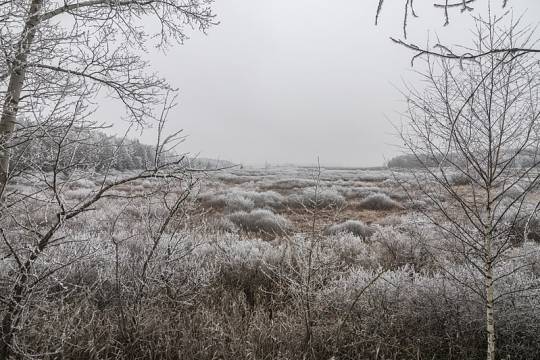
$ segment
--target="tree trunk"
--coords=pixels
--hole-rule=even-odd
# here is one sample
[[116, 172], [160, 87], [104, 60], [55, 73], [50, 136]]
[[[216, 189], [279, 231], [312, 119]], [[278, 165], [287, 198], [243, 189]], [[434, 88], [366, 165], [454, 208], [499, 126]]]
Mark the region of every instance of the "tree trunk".
[[[28, 53], [34, 40], [40, 16], [43, 0], [32, 0], [29, 7], [28, 16], [23, 30], [20, 39], [17, 44], [17, 52], [11, 66], [11, 73], [5, 97], [3, 103], [0, 118], [0, 205], [3, 201], [3, 196], [7, 183], [9, 175], [9, 164], [10, 158], [9, 141], [13, 134], [15, 126], [22, 90], [24, 85], [27, 66]], [[18, 279], [14, 289], [14, 295], [8, 308], [5, 313], [0, 326], [0, 359], [8, 359], [12, 352], [11, 348], [13, 336], [13, 324], [20, 310], [20, 306], [26, 274], [23, 274], [23, 280]]]
[[21, 94], [25, 80], [27, 65], [28, 52], [34, 40], [38, 23], [40, 19], [40, 13], [42, 6], [43, 0], [31, 0], [27, 19], [19, 41], [17, 44], [17, 53], [11, 65], [11, 72], [9, 82], [3, 104], [0, 119], [0, 199], [4, 191], [8, 180], [10, 153], [8, 143], [14, 131]]
[[494, 289], [493, 266], [493, 237], [493, 215], [491, 191], [491, 181], [488, 187], [487, 185], [486, 213], [484, 239], [484, 270], [485, 282], [484, 287], [486, 299], [485, 300], [486, 322], [487, 349], [486, 360], [496, 360], [496, 354], [495, 322], [494, 313]]
[[0, 359], [8, 359], [12, 352], [11, 349], [11, 345], [13, 337], [13, 319], [12, 317], [13, 309], [9, 308], [6, 312], [6, 314], [2, 320], [1, 327], [2, 335], [0, 338]]
[[[488, 204], [487, 211], [486, 227], [484, 237], [484, 253], [485, 287], [486, 303], [485, 301], [486, 311], [486, 322], [487, 344], [487, 360], [495, 360], [496, 356], [495, 322], [494, 313], [494, 290], [493, 267], [492, 249], [493, 243], [493, 237], [492, 214], [491, 208]], [[490, 193], [488, 193], [488, 202], [490, 199]]]
[[487, 341], [487, 360], [495, 360], [496, 356], [495, 328], [494, 309], [494, 293], [493, 274], [493, 270], [491, 262], [486, 263], [486, 282], [485, 286], [486, 290], [486, 319]]
[[8, 359], [13, 352], [11, 347], [14, 334], [14, 328], [17, 323], [22, 310], [22, 302], [24, 298], [26, 282], [28, 277], [24, 271], [16, 283], [13, 290], [13, 294], [8, 307], [5, 311], [5, 313], [1, 323], [0, 350], [0, 359]]

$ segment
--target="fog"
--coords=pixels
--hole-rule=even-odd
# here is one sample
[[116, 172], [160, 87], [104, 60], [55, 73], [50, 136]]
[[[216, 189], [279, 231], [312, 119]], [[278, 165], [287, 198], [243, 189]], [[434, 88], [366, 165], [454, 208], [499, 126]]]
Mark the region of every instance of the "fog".
[[[184, 129], [187, 138], [181, 149], [205, 157], [224, 159], [246, 164], [283, 163], [312, 164], [320, 157], [321, 164], [346, 166], [368, 166], [379, 165], [399, 151], [399, 140], [392, 124], [399, 124], [403, 105], [401, 91], [404, 82], [414, 82], [415, 75], [410, 63], [413, 53], [389, 41], [389, 36], [403, 38], [403, 4], [385, 4], [378, 27], [374, 25], [377, 1], [325, 0], [227, 0], [214, 3], [218, 24], [205, 35], [194, 30], [189, 32], [190, 38], [184, 45], [175, 47], [165, 54], [149, 51], [148, 56], [154, 69], [180, 89], [179, 104], [170, 114], [170, 131]], [[422, 45], [439, 37], [446, 44], [470, 44], [471, 14], [486, 13], [481, 4], [470, 14], [455, 10], [450, 12], [450, 25], [445, 27], [443, 11], [435, 9], [428, 2], [416, 3], [418, 18], [410, 17], [407, 29], [409, 41]], [[534, 15], [540, 10], [538, 1], [515, 0], [514, 18], [524, 14], [524, 21], [538, 21]], [[112, 105], [105, 108], [107, 120], [118, 123], [119, 108]], [[495, 1], [493, 13], [502, 14], [499, 2]], [[151, 142], [150, 135], [145, 135], [142, 140]]]

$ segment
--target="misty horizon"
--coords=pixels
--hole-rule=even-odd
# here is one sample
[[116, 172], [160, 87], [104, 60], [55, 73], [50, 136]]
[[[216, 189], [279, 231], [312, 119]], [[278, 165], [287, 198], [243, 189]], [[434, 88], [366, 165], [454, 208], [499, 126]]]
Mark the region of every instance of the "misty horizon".
[[[164, 54], [149, 49], [147, 56], [156, 71], [180, 90], [177, 107], [170, 114], [168, 127], [171, 131], [183, 129], [187, 139], [178, 151], [250, 165], [279, 164], [310, 165], [319, 162], [331, 166], [379, 166], [401, 152], [393, 124], [399, 124], [404, 105], [402, 94], [403, 82], [414, 83], [416, 78], [414, 72], [422, 64], [420, 59], [413, 69], [410, 63], [413, 55], [411, 51], [391, 42], [390, 36], [403, 39], [401, 6], [389, 4], [382, 12], [378, 26], [374, 25], [377, 0], [361, 5], [349, 0], [338, 8], [323, 1], [275, 2], [246, 2], [236, 1], [215, 4], [218, 25], [211, 28], [206, 35], [192, 30], [183, 46], [176, 47]], [[429, 4], [416, 4], [419, 19], [411, 18], [408, 24], [408, 41], [423, 45], [437, 34], [445, 44], [460, 44], [472, 27], [471, 15], [450, 11], [451, 23], [445, 27], [443, 13]], [[109, 102], [109, 106], [102, 105], [98, 115], [115, 124], [113, 132], [125, 131], [124, 123], [113, 120], [122, 116], [121, 106]], [[530, 2], [519, 8], [527, 19], [540, 9], [540, 3]], [[141, 141], [152, 143], [155, 139], [150, 131], [143, 134]], [[492, 13], [501, 14], [506, 11], [497, 7]], [[482, 14], [484, 5], [479, 4], [476, 9]]]

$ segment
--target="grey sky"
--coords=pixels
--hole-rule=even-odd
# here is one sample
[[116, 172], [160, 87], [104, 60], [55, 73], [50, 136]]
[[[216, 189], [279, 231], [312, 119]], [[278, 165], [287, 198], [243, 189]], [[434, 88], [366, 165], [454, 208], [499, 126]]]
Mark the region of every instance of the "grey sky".
[[[194, 31], [184, 46], [177, 47], [166, 54], [151, 54], [152, 66], [181, 91], [178, 107], [171, 113], [169, 127], [173, 130], [183, 128], [189, 137], [182, 149], [201, 155], [251, 164], [274, 163], [314, 163], [319, 155], [322, 164], [351, 166], [362, 165], [378, 165], [397, 151], [392, 145], [398, 142], [388, 118], [397, 119], [396, 112], [402, 108], [401, 97], [395, 86], [399, 87], [403, 79], [413, 79], [410, 64], [411, 53], [391, 43], [387, 36], [402, 37], [403, 5], [387, 1], [378, 27], [373, 26], [377, 0], [216, 0], [215, 11], [221, 23], [204, 36]], [[409, 40], [423, 44], [436, 32], [445, 42], [456, 43], [466, 39], [471, 22], [468, 14], [462, 15], [457, 11], [451, 12], [451, 25], [443, 28], [443, 13], [432, 9], [432, 1], [416, 1], [419, 19], [411, 19], [409, 25]], [[540, 2], [536, 0], [514, 0], [515, 14], [521, 14], [528, 9], [527, 20], [538, 21]], [[500, 1], [493, 1], [493, 7], [500, 13]], [[486, 7], [486, 2], [480, 2], [478, 8]]]

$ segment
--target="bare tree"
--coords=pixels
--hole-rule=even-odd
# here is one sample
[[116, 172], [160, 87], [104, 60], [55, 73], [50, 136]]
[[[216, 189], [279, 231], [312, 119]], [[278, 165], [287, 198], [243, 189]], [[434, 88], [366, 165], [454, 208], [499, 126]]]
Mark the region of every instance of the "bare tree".
[[454, 245], [446, 249], [470, 268], [473, 276], [482, 279], [480, 284], [471, 284], [446, 269], [449, 275], [479, 295], [485, 308], [485, 326], [487, 337], [487, 360], [496, 359], [496, 321], [495, 310], [499, 301], [510, 293], [521, 293], [529, 288], [514, 288], [509, 291], [499, 291], [497, 284], [510, 275], [521, 270], [530, 264], [512, 261], [516, 247], [526, 239], [515, 236], [515, 229], [536, 211], [535, 197], [540, 181], [539, 167], [540, 115], [540, 65], [530, 52], [495, 51], [500, 48], [524, 48], [534, 42], [534, 32], [515, 23], [503, 27], [502, 19], [493, 17], [486, 20], [476, 19], [475, 51], [487, 55], [460, 64], [445, 57], [427, 57], [426, 71], [421, 74], [426, 88], [419, 90], [410, 87], [407, 96], [408, 110], [406, 114], [407, 123], [400, 134], [407, 150], [412, 153], [425, 170], [424, 174], [416, 174], [416, 185], [431, 201], [437, 211], [425, 211], [431, 221], [443, 231]]
[[[402, 22], [403, 39], [392, 37], [390, 38], [394, 43], [407, 48], [415, 53], [411, 61], [411, 65], [419, 57], [426, 55], [436, 56], [456, 60], [472, 60], [495, 53], [504, 53], [508, 52], [513, 54], [530, 53], [539, 53], [540, 51], [536, 43], [528, 43], [526, 46], [518, 43], [513, 45], [505, 44], [499, 44], [488, 50], [484, 49], [466, 48], [453, 49], [449, 46], [441, 43], [437, 43], [430, 47], [421, 46], [414, 43], [407, 42], [407, 32], [410, 17], [420, 17], [415, 8], [415, 4], [414, 0], [403, 0], [403, 24]], [[443, 1], [434, 1], [432, 4], [434, 8], [442, 11], [444, 22], [444, 26], [450, 25], [450, 14], [453, 10], [462, 13], [471, 13], [480, 5], [490, 9], [491, 7], [491, 0], [484, 1], [478, 0], [458, 0], [452, 1], [447, 0]], [[385, 4], [384, 0], [379, 0], [375, 16], [375, 25], [378, 25]], [[500, 6], [504, 9], [509, 8], [509, 0], [502, 0]]]
[[[16, 127], [11, 141], [31, 152], [40, 144], [47, 140], [48, 154], [39, 157], [39, 162], [13, 162], [9, 177], [14, 183], [8, 182], [0, 220], [1, 245], [0, 252], [3, 262], [9, 262], [11, 270], [0, 275], [2, 291], [0, 298], [1, 322], [0, 357], [31, 355], [32, 351], [17, 339], [26, 329], [26, 314], [42, 299], [47, 297], [55, 286], [61, 286], [60, 297], [67, 297], [70, 293], [67, 289], [70, 285], [55, 279], [60, 272], [82, 260], [92, 258], [94, 253], [88, 240], [79, 240], [69, 230], [103, 205], [103, 201], [115, 201], [119, 210], [113, 223], [124, 213], [122, 204], [123, 200], [133, 201], [137, 199], [150, 203], [158, 199], [162, 213], [148, 225], [148, 240], [141, 243], [144, 249], [140, 269], [136, 269], [140, 289], [136, 298], [145, 298], [147, 282], [157, 252], [163, 237], [173, 237], [176, 231], [174, 226], [191, 190], [196, 182], [186, 164], [185, 157], [175, 153], [175, 148], [182, 140], [178, 133], [165, 136], [164, 124], [168, 112], [172, 105], [168, 100], [158, 121], [158, 136], [153, 160], [143, 168], [128, 174], [115, 174], [113, 169], [117, 154], [124, 145], [119, 143], [111, 149], [113, 156], [104, 160], [106, 164], [101, 172], [95, 172], [95, 152], [100, 151], [106, 144], [100, 136], [92, 136], [103, 128], [88, 119], [93, 114], [87, 112], [81, 101], [71, 102], [71, 96], [64, 94], [50, 112], [35, 114], [40, 117], [31, 122], [32, 126]], [[129, 185], [142, 181], [150, 181], [152, 186], [137, 192], [130, 190]], [[111, 236], [118, 256], [118, 243], [114, 223], [111, 227]], [[73, 244], [78, 244], [79, 248], [62, 256]], [[17, 152], [21, 157], [26, 155], [24, 149]], [[128, 191], [120, 191], [128, 185]]]
[[[185, 27], [206, 31], [214, 22], [209, 0], [140, 1], [136, 0], [117, 1], [99, 0], [77, 1], [55, 1], [29, 0], [0, 2], [0, 93], [2, 109], [0, 115], [0, 227], [2, 243], [0, 253], [3, 260], [11, 264], [8, 272], [2, 273], [0, 358], [33, 354], [17, 340], [25, 328], [25, 314], [51, 290], [51, 282], [60, 271], [90, 256], [93, 252], [83, 247], [76, 256], [58, 259], [54, 256], [77, 241], [68, 234], [70, 226], [98, 208], [106, 199], [145, 198], [159, 195], [151, 189], [139, 194], [122, 195], [118, 190], [137, 181], [161, 182], [162, 190], [159, 194], [166, 212], [153, 225], [141, 269], [136, 270], [143, 285], [161, 241], [169, 232], [194, 183], [185, 158], [174, 153], [176, 145], [182, 140], [179, 133], [166, 135], [164, 131], [165, 118], [174, 102], [167, 95], [175, 91], [165, 80], [153, 73], [143, 55], [149, 45], [165, 51], [173, 44], [186, 40]], [[109, 143], [99, 133], [106, 125], [91, 119], [96, 109], [95, 99], [106, 96], [116, 99], [125, 106], [127, 119], [135, 125], [143, 127], [150, 123], [157, 124], [158, 138], [154, 146], [155, 152], [136, 172], [119, 176], [113, 171], [118, 158], [127, 152], [125, 142]], [[77, 195], [73, 189], [84, 183], [90, 183], [90, 190]], [[17, 183], [28, 183], [31, 188], [19, 187]]]
[[10, 142], [17, 123], [31, 114], [54, 106], [60, 96], [68, 91], [71, 97], [84, 97], [80, 103], [87, 107], [96, 96], [106, 94], [124, 104], [131, 120], [141, 123], [154, 117], [152, 111], [165, 93], [171, 89], [167, 82], [149, 70], [149, 63], [141, 56], [149, 45], [163, 50], [186, 39], [185, 27], [197, 28], [204, 31], [214, 23], [214, 17], [209, 6], [212, 0], [175, 0], [171, 1], [155, 0], [146, 1], [136, 0], [114, 1], [105, 0], [71, 1], [53, 1], [29, 0], [0, 2], [0, 94], [2, 110], [0, 116], [0, 194], [3, 194], [9, 175]]

